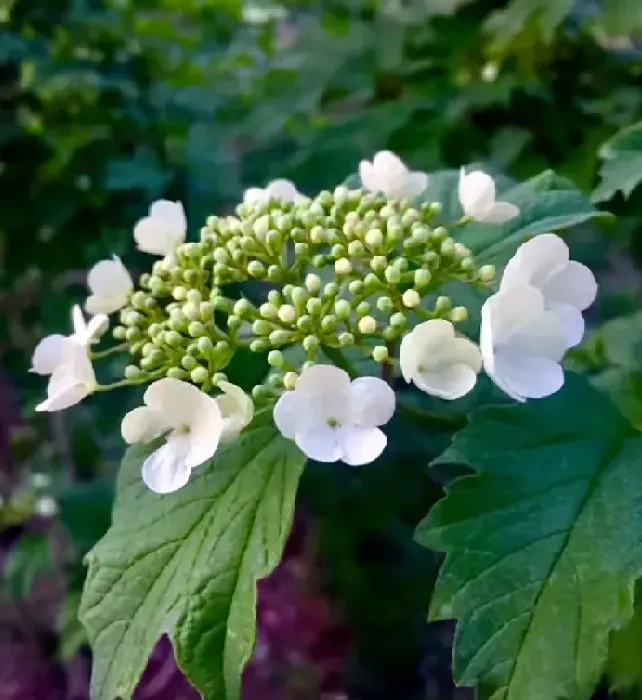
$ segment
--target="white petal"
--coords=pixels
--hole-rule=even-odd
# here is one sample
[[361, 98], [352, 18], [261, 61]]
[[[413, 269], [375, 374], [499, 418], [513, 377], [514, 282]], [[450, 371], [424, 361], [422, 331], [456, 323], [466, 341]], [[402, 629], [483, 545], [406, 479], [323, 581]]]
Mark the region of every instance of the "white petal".
[[182, 203], [166, 200], [158, 200], [150, 206], [149, 215], [163, 223], [166, 229], [171, 230], [173, 237], [181, 243], [185, 238], [187, 227], [187, 221]]
[[350, 384], [350, 379], [348, 373], [332, 365], [324, 365], [318, 364], [310, 367], [302, 372], [296, 383], [296, 391], [299, 392], [315, 394], [340, 392], [347, 390]]
[[145, 217], [137, 222], [135, 226], [133, 235], [138, 249], [143, 252], [154, 255], [164, 256], [171, 255], [181, 241], [172, 235], [171, 231], [164, 227], [163, 223], [151, 217]]
[[186, 463], [190, 468], [194, 468], [212, 458], [217, 449], [222, 437], [224, 426], [224, 421], [219, 408], [215, 400], [203, 394], [208, 401], [203, 403], [203, 409], [192, 424], [189, 434], [189, 451], [186, 457]]
[[564, 268], [569, 260], [569, 250], [565, 242], [558, 236], [551, 233], [536, 236], [519, 247], [515, 254], [506, 265], [501, 282], [500, 289], [503, 289], [514, 284], [528, 284], [541, 289], [550, 276], [555, 272]]
[[36, 406], [35, 410], [39, 412], [54, 412], [66, 409], [81, 402], [85, 398], [92, 392], [87, 386], [81, 383], [59, 383], [48, 388], [48, 398]]
[[460, 171], [459, 194], [460, 203], [466, 215], [474, 218], [483, 219], [488, 215], [494, 206], [495, 202], [495, 186], [493, 178], [487, 174], [481, 171], [475, 171], [465, 174]]
[[35, 349], [32, 358], [32, 366], [30, 371], [42, 375], [51, 375], [62, 360], [65, 343], [68, 339], [60, 334], [53, 334], [42, 339]]
[[406, 382], [411, 382], [417, 368], [418, 355], [419, 351], [419, 344], [414, 329], [401, 339], [399, 358], [402, 375]]
[[147, 389], [144, 395], [144, 403], [162, 415], [165, 424], [174, 428], [185, 426], [191, 426], [199, 416], [202, 411], [220, 415], [220, 410], [215, 400], [205, 394], [192, 384], [174, 378], [163, 378], [151, 384]]
[[569, 348], [574, 347], [581, 343], [585, 329], [585, 323], [581, 312], [575, 307], [568, 304], [551, 304], [550, 308], [562, 325], [566, 334], [566, 341]]
[[361, 160], [359, 167], [359, 172], [362, 185], [366, 190], [373, 192], [379, 191], [379, 181], [376, 172], [372, 163], [366, 160]]
[[557, 392], [564, 384], [564, 375], [562, 367], [558, 364], [545, 358], [513, 355], [497, 353], [495, 359], [494, 374], [491, 379], [499, 378], [505, 391], [510, 394], [527, 398], [542, 398]]
[[267, 191], [270, 196], [285, 203], [293, 203], [295, 200], [298, 194], [296, 187], [292, 182], [286, 179], [276, 179], [268, 184]]
[[285, 438], [293, 440], [297, 431], [297, 426], [300, 415], [300, 407], [304, 400], [301, 395], [294, 391], [286, 391], [281, 396], [274, 407], [273, 416], [277, 428]]
[[107, 315], [99, 313], [91, 318], [85, 329], [84, 339], [73, 338], [76, 340], [80, 340], [81, 344], [87, 345], [100, 336], [106, 331], [109, 326], [109, 319]]
[[[85, 338], [87, 335], [87, 324], [84, 315], [80, 306], [76, 304], [72, 308], [72, 324], [74, 335], [81, 339]], [[89, 342], [89, 338], [87, 338], [87, 345]]]
[[218, 386], [223, 390], [224, 394], [215, 398], [223, 417], [224, 423], [221, 439], [225, 441], [232, 439], [238, 435], [252, 420], [254, 413], [254, 405], [250, 397], [239, 387], [228, 382], [220, 382]]
[[449, 344], [452, 363], [460, 363], [470, 368], [473, 372], [477, 373], [481, 370], [482, 362], [480, 350], [477, 345], [467, 338], [461, 337], [455, 337]]
[[338, 461], [341, 457], [342, 453], [337, 444], [337, 429], [325, 425], [321, 425], [312, 430], [296, 434], [295, 439], [296, 444], [309, 458], [319, 462], [328, 463]]
[[161, 414], [146, 406], [142, 406], [132, 410], [126, 414], [121, 423], [121, 433], [123, 438], [127, 444], [148, 443], [162, 435], [167, 429], [163, 423]]
[[477, 372], [464, 364], [454, 364], [437, 371], [426, 371], [415, 375], [414, 382], [417, 387], [428, 394], [447, 400], [454, 400], [462, 397], [473, 389], [477, 380]]
[[395, 393], [385, 381], [375, 377], [361, 377], [352, 381], [348, 394], [350, 404], [349, 419], [353, 425], [370, 427], [383, 425], [391, 419], [395, 409]]
[[356, 426], [338, 429], [337, 441], [341, 454], [340, 459], [348, 465], [357, 466], [372, 462], [382, 453], [387, 443], [387, 436], [377, 427], [361, 427]]
[[400, 178], [405, 178], [408, 172], [407, 168], [403, 162], [397, 155], [390, 151], [386, 150], [375, 153], [373, 160], [373, 165], [380, 181], [388, 181]]
[[113, 260], [103, 260], [93, 266], [88, 275], [88, 286], [93, 295], [101, 296], [126, 295], [133, 289], [133, 282], [129, 273], [117, 256], [113, 256]]
[[429, 179], [427, 173], [416, 171], [407, 174], [405, 178], [404, 194], [404, 198], [413, 198], [419, 195], [427, 188]]
[[484, 218], [485, 221], [493, 223], [504, 223], [514, 218], [519, 215], [520, 211], [517, 206], [507, 202], [496, 202], [491, 210]]
[[95, 377], [91, 363], [83, 347], [69, 340], [65, 343], [63, 363], [58, 365], [50, 377], [47, 389], [47, 399], [36, 407], [36, 411], [54, 411], [63, 410], [78, 403], [95, 390]]
[[182, 437], [180, 438], [170, 438], [167, 443], [151, 454], [145, 461], [142, 467], [142, 478], [146, 485], [153, 491], [160, 494], [165, 494], [173, 492], [181, 488], [187, 484], [192, 470], [185, 464], [185, 459], [188, 449], [187, 441]]
[[597, 292], [597, 284], [591, 269], [576, 261], [569, 261], [563, 268], [556, 271], [547, 279], [542, 289], [547, 305], [558, 303], [571, 305], [582, 311], [589, 307], [595, 299]]
[[243, 198], [243, 202], [249, 204], [255, 204], [263, 202], [268, 199], [268, 193], [266, 189], [259, 188], [253, 187], [245, 190]]
[[85, 305], [87, 312], [93, 315], [102, 314], [110, 314], [123, 308], [128, 304], [128, 292], [121, 294], [115, 294], [102, 296], [96, 295], [92, 295], [87, 298]]

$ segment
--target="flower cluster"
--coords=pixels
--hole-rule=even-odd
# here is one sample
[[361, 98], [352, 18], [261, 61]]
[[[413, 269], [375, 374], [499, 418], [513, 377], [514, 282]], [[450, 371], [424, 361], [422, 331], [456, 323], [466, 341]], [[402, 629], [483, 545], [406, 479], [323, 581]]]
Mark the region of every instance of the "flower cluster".
[[[463, 215], [459, 221], [441, 222], [442, 203], [427, 200], [429, 175], [409, 171], [399, 158], [386, 150], [360, 165], [362, 189], [339, 187], [308, 199], [286, 180], [273, 181], [266, 189], [250, 188], [232, 216], [210, 216], [197, 241], [187, 242], [187, 221], [181, 203], [158, 200], [134, 228], [133, 236], [140, 251], [160, 257], [136, 284], [118, 257], [99, 262], [89, 273], [86, 309], [93, 317], [88, 324], [77, 306], [73, 313], [74, 331], [70, 336], [52, 335], [40, 342], [33, 356], [33, 371], [50, 377], [47, 398], [37, 409], [47, 411], [65, 409], [94, 392], [125, 385], [148, 384], [143, 406], [126, 415], [121, 428], [126, 443], [148, 443], [163, 437], [162, 444], [143, 464], [143, 479], [156, 493], [169, 493], [186, 484], [193, 469], [212, 457], [221, 442], [234, 439], [253, 418], [254, 401], [226, 379], [225, 369], [239, 348], [266, 354], [273, 373], [251, 391], [255, 402], [272, 402], [276, 427], [313, 460], [361, 465], [376, 459], [387, 443], [381, 428], [395, 411], [395, 395], [390, 385], [397, 365], [404, 380], [441, 399], [457, 399], [471, 391], [482, 368], [501, 389], [518, 400], [547, 396], [564, 382], [560, 362], [567, 349], [580, 342], [584, 330], [582, 311], [592, 302], [597, 288], [591, 271], [569, 259], [566, 244], [554, 234], [540, 235], [522, 246], [506, 268], [499, 289], [483, 306], [479, 347], [454, 328], [468, 317], [468, 309], [437, 293], [442, 284], [455, 280], [484, 288], [495, 280], [493, 266], [477, 266], [470, 250], [457, 239], [457, 229], [473, 219], [498, 224], [520, 214], [513, 203], [496, 201], [494, 181], [485, 172], [461, 170], [458, 195]], [[91, 360], [119, 350], [130, 356], [123, 381], [107, 387], [97, 382]], [[350, 377], [344, 350], [353, 347], [382, 366], [381, 377]], [[108, 314], [119, 314], [111, 333], [120, 344], [99, 353], [92, 349], [109, 327]], [[255, 297], [235, 295], [229, 291], [250, 280], [262, 281], [265, 290]], [[319, 364], [323, 355], [335, 364]]]

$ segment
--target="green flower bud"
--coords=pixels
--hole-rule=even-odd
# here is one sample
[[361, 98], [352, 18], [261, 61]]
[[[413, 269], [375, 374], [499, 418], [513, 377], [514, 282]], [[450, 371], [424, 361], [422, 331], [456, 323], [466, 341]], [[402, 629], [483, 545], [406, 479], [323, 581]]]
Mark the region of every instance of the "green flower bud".
[[191, 371], [190, 376], [191, 381], [197, 384], [203, 384], [209, 377], [208, 370], [201, 366], [199, 366]]
[[326, 242], [326, 233], [325, 229], [320, 226], [314, 226], [310, 232], [310, 241], [315, 244], [322, 244]]
[[257, 338], [251, 342], [249, 347], [250, 351], [257, 353], [261, 352], [265, 352], [269, 350], [271, 346], [270, 341], [266, 338]]
[[313, 267], [318, 268], [322, 268], [326, 266], [328, 262], [328, 260], [325, 255], [315, 255], [312, 259], [312, 263]]
[[199, 338], [196, 345], [199, 352], [202, 356], [208, 357], [212, 351], [214, 347], [212, 342], [210, 338], [206, 336]]
[[275, 387], [283, 387], [283, 375], [275, 372], [276, 373], [270, 373], [267, 380], [269, 385]]
[[166, 375], [169, 378], [184, 380], [188, 378], [188, 373], [184, 370], [177, 367], [173, 367], [167, 370]]
[[202, 296], [200, 292], [196, 289], [190, 289], [187, 293], [186, 299], [190, 303], [197, 305], [202, 301]]
[[274, 264], [268, 266], [267, 273], [267, 280], [274, 282], [279, 282], [282, 278], [282, 268], [278, 265]]
[[375, 273], [370, 272], [365, 275], [363, 280], [365, 288], [372, 289], [376, 288], [381, 286], [381, 282]]
[[179, 309], [171, 309], [168, 325], [171, 330], [179, 332], [187, 328], [188, 320], [184, 313]]
[[265, 277], [266, 273], [266, 268], [259, 260], [253, 260], [248, 263], [247, 270], [248, 274], [253, 277], [259, 279]]
[[352, 240], [348, 245], [347, 251], [350, 256], [355, 257], [361, 257], [365, 255], [365, 248], [362, 242], [358, 240]]
[[378, 255], [373, 257], [370, 263], [372, 270], [379, 273], [384, 272], [388, 266], [388, 259], [384, 256]]
[[379, 310], [383, 312], [390, 312], [394, 310], [395, 306], [393, 301], [390, 297], [386, 296], [382, 296], [377, 299], [376, 305]]
[[173, 289], [172, 294], [173, 298], [177, 301], [185, 301], [187, 294], [187, 289], [182, 286], [178, 286]]
[[277, 229], [271, 229], [267, 234], [266, 239], [266, 243], [270, 250], [274, 252], [279, 252], [282, 246], [282, 239], [281, 235]]
[[304, 350], [308, 353], [314, 353], [319, 349], [320, 343], [319, 339], [315, 336], [310, 335], [303, 339], [303, 346]]
[[421, 301], [421, 297], [417, 291], [413, 289], [408, 289], [403, 293], [402, 298], [402, 302], [405, 307], [410, 308], [414, 308], [418, 306]]
[[230, 314], [227, 319], [227, 326], [230, 331], [234, 331], [241, 327], [243, 320], [239, 317], [233, 314]]
[[312, 321], [310, 315], [304, 314], [298, 318], [296, 325], [298, 329], [304, 332], [308, 332], [312, 326]]
[[252, 325], [252, 329], [253, 333], [259, 336], [266, 336], [274, 330], [275, 330], [274, 324], [262, 319], [259, 319], [254, 321]]
[[377, 346], [373, 349], [372, 356], [375, 361], [379, 363], [383, 363], [387, 361], [389, 356], [389, 352], [386, 346]]
[[292, 292], [294, 288], [294, 286], [293, 285], [288, 283], [284, 285], [282, 289], [283, 295], [285, 298], [289, 298], [291, 299]]
[[360, 319], [358, 325], [359, 331], [363, 334], [372, 334], [376, 332], [377, 327], [377, 323], [374, 317], [367, 315]]
[[452, 308], [452, 303], [451, 299], [447, 296], [439, 296], [436, 301], [435, 306], [435, 311], [440, 312], [448, 311]]
[[350, 294], [356, 296], [362, 293], [364, 288], [364, 283], [360, 280], [354, 280], [349, 283], [348, 288]]
[[371, 250], [375, 250], [383, 246], [384, 242], [384, 237], [382, 231], [379, 229], [371, 229], [366, 233], [365, 238], [365, 243]]
[[401, 280], [401, 270], [397, 266], [391, 265], [385, 269], [384, 275], [386, 279], [389, 284], [398, 284]]
[[296, 310], [294, 306], [288, 304], [284, 304], [279, 308], [278, 313], [278, 317], [281, 322], [285, 324], [290, 325], [295, 323], [297, 318], [297, 314]]
[[206, 330], [204, 324], [199, 321], [191, 321], [188, 327], [188, 332], [191, 337], [195, 338], [200, 337], [206, 334]]
[[335, 282], [330, 282], [325, 285], [323, 292], [323, 296], [326, 298], [332, 298], [336, 297], [339, 292], [339, 287]]
[[480, 268], [478, 272], [480, 280], [486, 283], [492, 282], [495, 278], [496, 271], [494, 265], [485, 265]]
[[290, 390], [294, 390], [298, 379], [298, 376], [296, 372], [287, 372], [283, 378], [283, 384], [286, 389]]
[[270, 217], [267, 215], [265, 215], [260, 217], [254, 222], [253, 227], [253, 232], [259, 241], [264, 241], [270, 228]]
[[184, 244], [180, 248], [180, 252], [188, 257], [196, 259], [200, 257], [203, 251], [201, 245], [195, 242], [189, 242]]
[[336, 316], [340, 319], [345, 321], [349, 319], [351, 314], [352, 309], [351, 305], [346, 299], [340, 299], [335, 302], [335, 306], [334, 308]]
[[344, 347], [353, 345], [355, 341], [353, 334], [348, 332], [344, 332], [339, 335], [338, 339], [341, 346]]
[[184, 355], [181, 361], [181, 364], [185, 370], [190, 371], [194, 370], [198, 366], [198, 362], [193, 356], [189, 355]]
[[125, 314], [124, 322], [126, 326], [137, 326], [141, 324], [144, 319], [143, 315], [136, 311], [130, 311]]
[[[268, 297], [268, 302], [277, 308], [283, 303], [281, 293], [277, 290], [269, 290]], [[276, 313], [276, 308], [275, 311]]]
[[369, 302], [365, 301], [359, 303], [356, 309], [356, 313], [358, 317], [366, 316], [370, 311], [371, 307]]
[[466, 246], [459, 242], [455, 242], [454, 247], [455, 255], [460, 258], [466, 258], [472, 256], [472, 252]]
[[230, 261], [230, 254], [226, 248], [219, 247], [214, 250], [213, 255], [213, 259], [218, 263], [222, 265], [227, 265]]
[[135, 365], [127, 365], [124, 371], [124, 375], [127, 380], [134, 380], [139, 378], [143, 376], [143, 373], [139, 367]]
[[306, 309], [309, 314], [314, 315], [318, 315], [321, 311], [323, 304], [320, 298], [314, 297], [308, 300], [306, 305]]
[[155, 368], [155, 367], [163, 357], [162, 353], [157, 351], [158, 355], [152, 355], [144, 357], [140, 360], [140, 365], [141, 369], [145, 371], [149, 371]]
[[269, 340], [272, 346], [278, 346], [286, 344], [293, 341], [296, 335], [291, 331], [283, 330], [273, 330], [269, 336]]
[[447, 238], [443, 240], [440, 246], [440, 252], [442, 256], [446, 256], [450, 257], [455, 255], [455, 244], [453, 238]]
[[384, 329], [383, 333], [383, 337], [387, 342], [391, 342], [395, 340], [399, 337], [400, 331], [397, 327], [389, 326]]
[[276, 225], [279, 230], [283, 233], [289, 233], [294, 226], [294, 220], [292, 216], [288, 214], [285, 214], [278, 217], [276, 221]]
[[278, 318], [278, 308], [271, 303], [265, 303], [260, 306], [259, 311], [260, 316], [264, 319], [272, 321], [276, 321]]
[[164, 296], [166, 289], [165, 283], [157, 276], [152, 276], [149, 283], [149, 287], [150, 291], [153, 295], [157, 297]]
[[392, 314], [390, 318], [390, 325], [397, 329], [402, 328], [406, 326], [407, 322], [407, 318], [404, 313], [399, 312], [395, 312], [397, 313]]
[[438, 202], [432, 202], [429, 206], [429, 210], [432, 215], [439, 215], [442, 211], [443, 208], [442, 203]]
[[452, 309], [450, 313], [450, 318], [453, 323], [465, 322], [468, 318], [468, 312], [466, 307], [460, 306]]
[[261, 385], [257, 385], [252, 388], [251, 393], [252, 398], [257, 404], [265, 402], [271, 398], [272, 393], [268, 387]]
[[211, 302], [205, 301], [199, 305], [199, 309], [201, 318], [201, 320], [205, 322], [211, 320], [214, 314], [214, 306]]
[[308, 294], [306, 290], [302, 287], [293, 287], [291, 294], [292, 301], [297, 309], [303, 307], [308, 298]]
[[475, 266], [474, 261], [470, 256], [461, 260], [459, 266], [462, 271], [468, 272], [474, 270]]
[[147, 342], [142, 346], [141, 353], [144, 357], [150, 356], [153, 353], [157, 353], [158, 351], [155, 345], [151, 342]]
[[315, 274], [311, 273], [306, 275], [305, 282], [305, 286], [307, 290], [310, 294], [318, 294], [321, 288], [321, 278]]
[[112, 331], [112, 334], [115, 340], [124, 340], [126, 336], [126, 333], [127, 329], [123, 326], [115, 326]]
[[[184, 304], [181, 309], [178, 313], [182, 313], [183, 316], [190, 321], [200, 321], [201, 316], [199, 305], [189, 302]], [[176, 314], [173, 311], [172, 314]]]
[[200, 356], [200, 352], [198, 346], [196, 342], [191, 342], [187, 347], [186, 351], [188, 355], [195, 358]]
[[238, 316], [243, 318], [251, 313], [252, 309], [252, 305], [246, 298], [241, 298], [234, 303], [233, 309], [233, 313]]
[[307, 258], [309, 254], [309, 247], [307, 243], [300, 242], [295, 244], [294, 248], [295, 256], [300, 259], [303, 258]]
[[432, 278], [432, 275], [429, 270], [425, 269], [417, 269], [414, 273], [414, 286], [419, 289], [427, 286], [430, 282]]
[[421, 217], [419, 212], [412, 208], [408, 208], [403, 214], [401, 220], [403, 227], [411, 227], [413, 223], [419, 221]]
[[335, 271], [337, 275], [349, 275], [352, 271], [352, 265], [349, 259], [345, 258], [340, 258], [334, 263]]
[[332, 314], [326, 314], [321, 320], [321, 330], [325, 333], [329, 333], [333, 332], [336, 328], [337, 322], [337, 317]]
[[427, 251], [422, 257], [425, 264], [429, 267], [434, 270], [438, 269], [440, 264], [440, 257], [436, 252], [432, 251]]
[[346, 247], [340, 244], [334, 244], [331, 249], [331, 255], [336, 259], [340, 259], [345, 257], [347, 253]]
[[130, 343], [135, 341], [141, 337], [141, 331], [135, 327], [131, 327], [126, 330], [125, 339]]
[[273, 367], [277, 368], [281, 368], [285, 365], [285, 360], [282, 352], [278, 350], [271, 350], [267, 357], [268, 364]]
[[145, 302], [148, 296], [142, 291], [137, 291], [132, 295], [131, 300], [131, 304], [136, 308], [141, 309], [145, 307]]

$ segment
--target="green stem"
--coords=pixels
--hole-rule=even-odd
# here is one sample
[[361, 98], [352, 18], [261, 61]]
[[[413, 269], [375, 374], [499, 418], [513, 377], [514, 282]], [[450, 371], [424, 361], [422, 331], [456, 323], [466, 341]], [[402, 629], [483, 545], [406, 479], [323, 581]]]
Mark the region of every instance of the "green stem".
[[90, 352], [90, 358], [93, 360], [98, 360], [108, 356], [112, 354], [126, 350], [128, 346], [127, 343], [123, 343], [102, 351]]
[[95, 392], [104, 392], [119, 388], [144, 384], [164, 376], [166, 369], [161, 369], [151, 373], [147, 374], [136, 379], [127, 379], [105, 385], [96, 384], [95, 388]]

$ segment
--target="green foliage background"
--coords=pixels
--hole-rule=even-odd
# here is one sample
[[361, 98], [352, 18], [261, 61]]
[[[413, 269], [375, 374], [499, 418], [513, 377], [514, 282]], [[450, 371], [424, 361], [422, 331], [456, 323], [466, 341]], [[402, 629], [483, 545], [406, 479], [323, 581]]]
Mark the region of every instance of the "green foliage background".
[[[112, 394], [51, 419], [33, 414], [44, 385], [27, 372], [32, 347], [43, 334], [66, 329], [70, 304], [81, 299], [87, 267], [114, 252], [132, 269], [143, 271], [148, 261], [133, 250], [131, 229], [151, 201], [161, 196], [184, 201], [194, 237], [207, 214], [224, 212], [240, 200], [244, 188], [287, 176], [306, 194], [336, 185], [352, 174], [359, 159], [389, 147], [416, 168], [433, 171], [476, 162], [521, 182], [548, 169], [573, 182], [619, 218], [582, 223], [569, 238], [575, 256], [596, 270], [603, 291], [590, 316], [591, 336], [572, 358], [575, 366], [588, 372], [594, 384], [610, 393], [635, 426], [642, 425], [642, 362], [640, 331], [642, 198], [637, 187], [642, 172], [642, 106], [642, 9], [638, 0], [510, 0], [330, 0], [281, 2], [277, 8], [231, 0], [8, 0], [0, 6], [0, 335], [3, 370], [17, 388], [25, 426], [13, 431], [14, 465], [2, 473], [0, 487], [8, 503], [0, 514], [0, 526], [29, 518], [34, 500], [23, 476], [30, 470], [51, 472], [63, 522], [76, 547], [68, 584], [73, 596], [85, 577], [80, 560], [107, 527], [120, 445], [118, 422], [137, 397]], [[422, 698], [419, 667], [426, 652], [425, 616], [439, 558], [411, 541], [414, 528], [442, 493], [440, 466], [428, 474], [428, 466], [448, 445], [453, 425], [416, 439], [399, 420], [391, 428], [401, 436], [385, 459], [370, 469], [308, 468], [301, 483], [300, 500], [318, 519], [320, 549], [327, 562], [327, 581], [344, 608], [357, 640], [352, 682], [362, 698]], [[249, 387], [265, 368], [250, 357], [236, 364], [231, 378]], [[485, 386], [452, 410], [467, 411], [487, 395]], [[30, 551], [47, 560], [33, 542], [20, 555], [34, 568]], [[117, 376], [122, 368], [113, 365], [105, 371]]]

